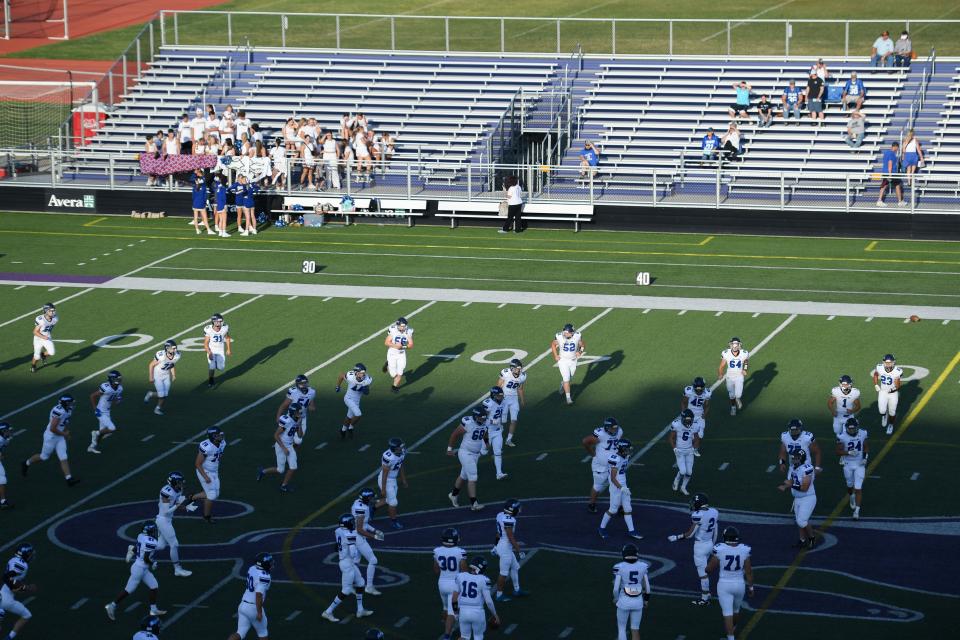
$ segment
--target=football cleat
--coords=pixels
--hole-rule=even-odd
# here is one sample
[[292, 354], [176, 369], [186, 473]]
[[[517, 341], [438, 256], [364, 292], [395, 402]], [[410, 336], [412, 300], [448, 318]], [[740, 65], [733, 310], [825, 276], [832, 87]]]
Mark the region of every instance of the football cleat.
[[735, 527], [731, 526], [724, 527], [721, 537], [722, 541], [726, 543], [739, 543], [740, 539], [739, 532]]
[[456, 528], [450, 527], [445, 529], [441, 534], [441, 542], [442, 546], [451, 547], [459, 544], [460, 534]]
[[507, 478], [509, 474], [507, 473], [497, 473], [496, 476], [496, 480], [501, 480]]
[[469, 508], [473, 511], [479, 511], [483, 509], [483, 504], [482, 504], [478, 502], [474, 502]]
[[112, 621], [116, 620], [116, 603], [110, 603], [104, 606], [107, 617]]
[[743, 409], [742, 408], [742, 402], [740, 398], [737, 398], [735, 399], [736, 407], [739, 410]]
[[601, 538], [605, 540], [609, 538], [609, 534], [607, 533], [606, 529], [601, 527], [602, 528], [598, 528], [598, 533]]
[[156, 415], [161, 416], [165, 415], [163, 410], [158, 406], [154, 409], [153, 413]]
[[333, 623], [339, 623], [340, 619], [335, 617], [331, 612], [325, 611], [321, 614], [322, 618], [329, 621]]
[[860, 507], [854, 507], [852, 518], [855, 520], [859, 520], [860, 516]]
[[159, 609], [156, 605], [151, 605], [150, 610], [150, 615], [156, 616], [160, 616], [165, 615], [168, 611]]
[[371, 595], [375, 596], [382, 595], [382, 592], [377, 589], [372, 585], [369, 585], [364, 588], [364, 595]]
[[186, 570], [179, 566], [174, 566], [174, 575], [177, 577], [188, 577], [192, 575], [192, 571]]
[[672, 490], [676, 492], [679, 488], [680, 478], [676, 475], [672, 483]]
[[448, 498], [451, 502], [452, 506], [456, 508], [459, 507], [458, 501], [458, 497], [456, 496], [452, 493], [448, 493]]
[[894, 430], [894, 428], [892, 424], [888, 424], [886, 428], [886, 435], [892, 435]]
[[272, 554], [265, 552], [261, 552], [257, 554], [255, 561], [255, 565], [259, 568], [269, 573], [272, 569], [273, 563], [273, 558]]
[[339, 521], [339, 526], [347, 529], [350, 531], [354, 531], [356, 526], [356, 521], [353, 515], [346, 513], [340, 516]]
[[633, 539], [640, 540], [642, 540], [644, 536], [640, 534], [634, 530], [635, 531], [628, 531], [627, 536]]
[[512, 498], [506, 501], [503, 508], [503, 512], [515, 516], [520, 513], [521, 507], [520, 501], [516, 499]]
[[682, 486], [681, 486], [679, 490], [684, 496], [688, 496], [689, 494], [689, 492], [686, 487]]
[[358, 611], [357, 610], [356, 616], [357, 618], [361, 618], [366, 617], [373, 615], [374, 611], [367, 609], [362, 609]]

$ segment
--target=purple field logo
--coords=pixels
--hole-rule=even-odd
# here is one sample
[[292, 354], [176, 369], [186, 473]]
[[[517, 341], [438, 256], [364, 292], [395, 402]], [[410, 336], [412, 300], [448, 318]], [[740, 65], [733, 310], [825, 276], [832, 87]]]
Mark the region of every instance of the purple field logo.
[[[955, 555], [960, 518], [928, 518], [837, 520], [830, 527], [823, 545], [808, 554], [800, 568], [801, 575], [814, 576], [823, 585], [815, 589], [786, 587], [768, 611], [797, 615], [904, 622], [921, 621], [923, 612], [861, 595], [831, 591], [836, 583], [863, 585], [856, 592], [875, 594], [881, 589], [960, 598], [950, 572], [921, 571], [934, 558], [947, 558]], [[517, 534], [527, 554], [527, 575], [536, 572], [536, 553], [561, 553], [595, 558], [596, 572], [604, 575], [619, 558], [619, 547], [628, 540], [615, 521], [610, 528], [611, 538], [604, 542], [596, 533], [599, 516], [587, 514], [583, 497], [525, 499]], [[387, 533], [386, 540], [373, 546], [381, 559], [376, 579], [378, 588], [390, 588], [410, 583], [410, 577], [389, 567], [391, 553], [422, 554], [426, 564], [443, 528], [454, 526], [460, 530], [464, 547], [473, 552], [489, 554], [492, 544], [492, 521], [497, 507], [489, 507], [478, 513], [465, 509], [438, 509], [403, 515], [404, 530]], [[690, 542], [669, 544], [666, 536], [688, 528], [689, 509], [675, 503], [636, 500], [633, 516], [644, 539], [638, 543], [642, 557], [653, 565], [651, 579], [658, 594], [689, 598], [699, 593]], [[155, 501], [112, 505], [76, 514], [49, 527], [48, 536], [57, 545], [72, 552], [95, 557], [121, 560], [137, 526], [156, 515]], [[797, 531], [789, 515], [721, 510], [721, 525], [737, 525], [744, 542], [753, 548], [754, 571], [787, 568], [796, 555], [790, 545]], [[307, 584], [336, 586], [340, 584], [331, 526], [300, 529], [292, 539], [290, 559], [299, 580]], [[290, 532], [286, 527], [248, 532], [214, 544], [183, 544], [179, 550], [184, 562], [248, 561], [264, 549], [279, 555]], [[221, 518], [241, 518], [253, 512], [251, 505], [222, 500], [217, 507]], [[758, 579], [754, 604], [764, 601], [770, 587]], [[279, 562], [273, 574], [278, 581], [291, 580]]]

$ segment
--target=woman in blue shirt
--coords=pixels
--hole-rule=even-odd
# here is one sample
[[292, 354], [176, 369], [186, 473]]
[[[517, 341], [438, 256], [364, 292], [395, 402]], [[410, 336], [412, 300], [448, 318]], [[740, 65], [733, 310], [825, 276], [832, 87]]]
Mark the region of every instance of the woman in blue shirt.
[[192, 190], [193, 225], [197, 234], [201, 233], [199, 223], [201, 219], [208, 235], [214, 235], [214, 232], [210, 229], [206, 212], [207, 208], [207, 186], [205, 177], [202, 169], [196, 169], [195, 172]]

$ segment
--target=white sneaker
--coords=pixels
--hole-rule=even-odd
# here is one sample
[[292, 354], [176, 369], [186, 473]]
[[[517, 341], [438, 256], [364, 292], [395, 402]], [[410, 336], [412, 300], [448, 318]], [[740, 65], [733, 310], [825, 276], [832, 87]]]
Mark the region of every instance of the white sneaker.
[[903, 207], [907, 206], [908, 203], [904, 200], [902, 200], [898, 202], [898, 207]]
[[497, 473], [496, 475], [496, 479], [499, 480], [506, 478], [509, 475], [506, 473]]
[[115, 615], [116, 609], [116, 603], [110, 603], [104, 606], [106, 614], [111, 621], [115, 621], [116, 619]]
[[201, 232], [199, 228], [195, 228], [195, 233], [200, 236]]
[[219, 235], [219, 236], [223, 238], [227, 238], [230, 237], [230, 234], [225, 231], [221, 231]]
[[452, 493], [448, 493], [448, 497], [453, 507], [459, 507], [458, 501], [458, 497], [453, 495]]
[[858, 520], [860, 516], [860, 507], [855, 507], [853, 513], [852, 517], [854, 520]]
[[99, 432], [98, 430], [93, 430], [90, 432], [91, 436], [91, 446], [95, 446], [96, 445]]
[[163, 410], [158, 406], [154, 408], [154, 414], [155, 414], [159, 416], [163, 416], [164, 414]]
[[473, 511], [479, 511], [483, 509], [483, 505], [478, 502], [471, 504], [470, 509]]
[[677, 491], [679, 487], [679, 478], [675, 477], [675, 478], [672, 483], [672, 489], [673, 491]]
[[255, 227], [254, 227], [250, 230], [253, 235], [257, 235], [258, 233], [258, 229]]
[[508, 440], [505, 441], [505, 445], [511, 447], [515, 447], [517, 446], [513, 441], [508, 439]]
[[145, 394], [144, 399], [144, 403], [149, 403], [153, 396], [154, 396], [155, 392], [151, 391], [149, 391]]
[[125, 560], [127, 563], [131, 563], [134, 558], [134, 545], [128, 545]]
[[696, 457], [700, 457], [701, 455], [698, 448], [693, 450], [693, 455]]
[[244, 236], [248, 236], [249, 234], [249, 232], [245, 229], [241, 231], [240, 230], [239, 235]]
[[888, 425], [886, 429], [886, 435], [892, 435], [894, 430], [893, 425]]
[[568, 405], [572, 405], [573, 403], [573, 401], [571, 397], [567, 397], [566, 400], [566, 404]]
[[685, 496], [689, 496], [689, 492], [686, 487], [682, 486], [681, 486], [679, 490]]
[[100, 452], [93, 443], [86, 448], [87, 452], [95, 454], [101, 454], [101, 450]]
[[340, 619], [336, 618], [333, 614], [325, 610], [321, 615], [322, 618], [334, 623], [340, 622]]
[[206, 230], [207, 235], [215, 235], [218, 233], [208, 228]]
[[876, 204], [877, 207], [885, 207], [887, 206], [886, 203], [880, 200], [878, 200]]
[[735, 406], [731, 406], [730, 413], [731, 416], [735, 416], [737, 412], [737, 408]]
[[373, 586], [369, 586], [364, 589], [364, 594], [374, 595], [375, 596], [382, 595], [382, 592], [378, 590], [374, 587]]
[[174, 566], [174, 575], [178, 577], [188, 577], [192, 575], [192, 571], [186, 570], [179, 566]]
[[366, 617], [373, 615], [374, 612], [371, 610], [365, 609], [361, 609], [357, 611], [356, 616], [357, 618], [361, 618]]
[[150, 615], [157, 616], [161, 616], [166, 614], [167, 612], [166, 610], [162, 610], [158, 608], [154, 605], [153, 604], [150, 608]]
[[737, 409], [740, 410], [742, 409], [742, 403], [740, 398], [738, 398], [735, 400]]

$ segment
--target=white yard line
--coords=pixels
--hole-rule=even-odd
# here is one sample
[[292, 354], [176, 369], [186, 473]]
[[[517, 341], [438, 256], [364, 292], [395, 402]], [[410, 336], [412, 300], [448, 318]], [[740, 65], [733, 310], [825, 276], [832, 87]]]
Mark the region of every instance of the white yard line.
[[[838, 316], [901, 318], [915, 314], [927, 320], [960, 320], [960, 306], [885, 305], [829, 302], [810, 302], [724, 298], [688, 298], [684, 297], [484, 290], [428, 288], [409, 288], [404, 291], [406, 300], [415, 301], [509, 303], [532, 304], [537, 308], [544, 306], [568, 306], [574, 301], [578, 307], [642, 309], [717, 311], [810, 315], [822, 316], [834, 313]], [[158, 288], [171, 292], [227, 289], [234, 293], [314, 297], [324, 296], [324, 302], [336, 297], [355, 299], [358, 294], [370, 299], [395, 300], [396, 288], [384, 286], [357, 286], [237, 281], [163, 279], [132, 277], [120, 277], [91, 288], [144, 290], [152, 291]], [[18, 282], [0, 280], [0, 285]]]
[[[34, 317], [41, 312], [41, 308], [39, 306], [38, 308], [4, 322], [0, 324], [0, 328], [29, 317]], [[58, 306], [62, 303], [94, 290], [91, 288], [85, 288], [85, 289], [59, 300], [54, 301], [54, 304]]]
[[[166, 459], [186, 446], [195, 446], [195, 441], [206, 433], [206, 427], [183, 442], [156, 456], [71, 504], [18, 536], [12, 536], [0, 548], [1, 552], [11, 547], [20, 540], [26, 539], [36, 532], [61, 519], [76, 508], [93, 500], [160, 461]], [[211, 425], [219, 427], [288, 389], [295, 382], [291, 380]], [[305, 373], [308, 376], [330, 365], [354, 350], [375, 339], [382, 337], [388, 327], [383, 327], [371, 335], [343, 350]], [[411, 317], [433, 305], [432, 301], [405, 315]], [[113, 365], [89, 377], [95, 377], [117, 366]], [[237, 305], [237, 308], [259, 298], [259, 296]], [[205, 321], [187, 330], [191, 331], [209, 321]], [[179, 612], [166, 623], [179, 617], [183, 612]], [[201, 600], [208, 596], [203, 594]], [[50, 395], [58, 395], [59, 391]], [[229, 313], [232, 309], [222, 313]], [[20, 412], [22, 408], [13, 413]]]
[[[48, 400], [52, 398], [57, 397], [67, 390], [101, 376], [112, 369], [116, 369], [127, 362], [143, 356], [144, 354], [151, 353], [163, 345], [163, 340], [156, 343], [81, 379], [75, 381], [5, 414], [0, 419], [5, 419]], [[207, 324], [210, 320], [205, 320], [187, 328], [169, 337], [176, 339], [197, 329]], [[256, 295], [222, 313], [226, 314], [235, 311], [263, 297], [263, 295]]]
[[[792, 314], [787, 318], [755, 346], [750, 351], [751, 358], [755, 358], [757, 353], [796, 318], [798, 314]], [[638, 451], [630, 458], [629, 463], [632, 464], [637, 460], [648, 452], [652, 447], [663, 439], [670, 430], [671, 421], [656, 435], [652, 438]], [[711, 392], [715, 391], [723, 382], [723, 378], [714, 382], [710, 387]]]

